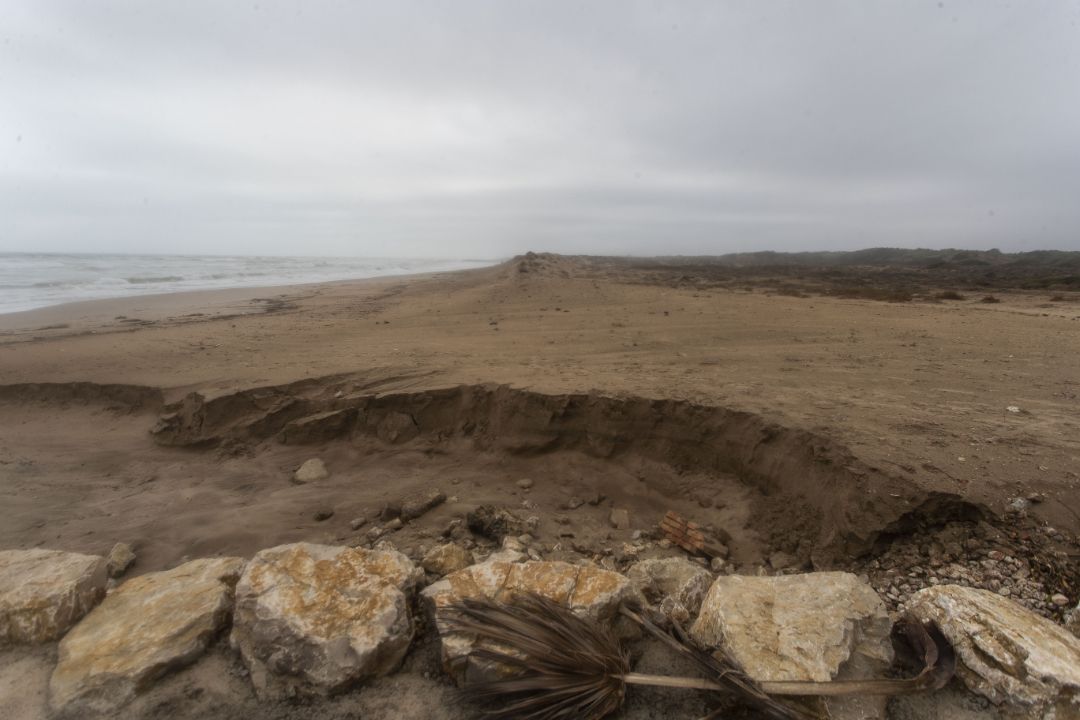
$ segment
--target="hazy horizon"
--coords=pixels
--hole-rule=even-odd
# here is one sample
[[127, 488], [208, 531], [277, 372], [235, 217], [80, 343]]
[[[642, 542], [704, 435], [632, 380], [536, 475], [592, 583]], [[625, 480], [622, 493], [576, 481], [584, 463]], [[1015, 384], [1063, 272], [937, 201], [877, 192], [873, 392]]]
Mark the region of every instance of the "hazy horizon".
[[0, 38], [0, 252], [25, 252], [303, 257], [506, 258], [529, 250], [598, 255], [715, 255], [752, 251], [805, 252], [887, 247], [1080, 251], [1080, 54], [1080, 5], [1056, 0], [1032, 6], [951, 0], [882, 5], [851, 2], [706, 3], [418, 2], [331, 4], [269, 1], [224, 5], [206, 0], [177, 4], [16, 0], [6, 6]]
[[0, 249], [0, 255], [16, 255], [114, 257], [236, 258], [317, 259], [411, 260], [481, 262], [492, 263], [505, 262], [528, 253], [620, 258], [685, 257], [719, 257], [731, 255], [763, 253], [790, 254], [853, 253], [881, 250], [898, 250], [944, 252], [998, 252], [1004, 255], [1049, 252], [1073, 252], [1080, 253], [1080, 249], [1040, 248], [1009, 250], [994, 247], [976, 248], [944, 247], [934, 248], [914, 246], [907, 247], [893, 246], [871, 246], [846, 249], [808, 248], [792, 250], [776, 250], [765, 248], [753, 250], [710, 253], [617, 253], [553, 252], [542, 248], [526, 249], [516, 253], [485, 257], [476, 256], [426, 255], [379, 256], [355, 254], [334, 255], [313, 253], [309, 254], [299, 253], [290, 254], [258, 252], [245, 253], [213, 252], [196, 253], [186, 252], [152, 252], [146, 251], [116, 252], [87, 250], [70, 252], [46, 250], [10, 250]]

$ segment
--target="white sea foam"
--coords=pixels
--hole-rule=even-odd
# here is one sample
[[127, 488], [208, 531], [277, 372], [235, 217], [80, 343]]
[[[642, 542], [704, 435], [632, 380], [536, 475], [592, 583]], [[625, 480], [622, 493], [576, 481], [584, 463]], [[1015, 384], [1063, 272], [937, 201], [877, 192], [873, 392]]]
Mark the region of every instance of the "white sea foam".
[[14, 312], [81, 300], [194, 290], [286, 285], [348, 279], [475, 268], [493, 264], [490, 260], [293, 257], [253, 257], [0, 253], [0, 313]]

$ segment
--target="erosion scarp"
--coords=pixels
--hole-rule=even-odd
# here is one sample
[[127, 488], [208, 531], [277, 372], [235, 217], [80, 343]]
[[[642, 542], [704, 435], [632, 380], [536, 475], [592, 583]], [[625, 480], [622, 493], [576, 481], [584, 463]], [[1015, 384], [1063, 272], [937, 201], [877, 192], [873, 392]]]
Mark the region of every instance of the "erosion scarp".
[[[605, 460], [633, 454], [697, 477], [696, 487], [681, 487], [681, 491], [706, 497], [710, 475], [735, 476], [761, 498], [760, 531], [773, 537], [776, 545], [798, 545], [798, 540], [784, 539], [787, 531], [812, 540], [814, 565], [832, 566], [840, 559], [868, 552], [882, 529], [894, 526], [903, 516], [934, 497], [861, 462], [842, 446], [812, 432], [780, 426], [751, 413], [677, 400], [583, 394], [550, 395], [499, 385], [460, 386], [407, 393], [352, 394], [347, 379], [337, 378], [325, 382], [309, 381], [207, 397], [196, 392], [167, 407], [152, 433], [158, 443], [169, 446], [208, 447], [229, 443], [259, 443], [273, 439], [285, 444], [374, 441], [392, 445], [417, 443], [431, 448], [465, 438], [475, 449], [536, 458], [557, 451], [574, 451]], [[663, 494], [676, 489], [665, 485], [654, 488]], [[709, 501], [703, 501], [702, 514], [707, 515]]]

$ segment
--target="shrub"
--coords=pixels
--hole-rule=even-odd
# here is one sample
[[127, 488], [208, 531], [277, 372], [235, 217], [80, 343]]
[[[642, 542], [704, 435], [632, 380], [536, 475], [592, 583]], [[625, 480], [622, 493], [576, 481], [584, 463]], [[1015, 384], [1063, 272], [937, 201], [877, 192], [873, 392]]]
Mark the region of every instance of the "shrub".
[[830, 294], [839, 298], [852, 299], [861, 299], [888, 302], [909, 302], [914, 298], [908, 290], [901, 288], [871, 287], [847, 287], [832, 290]]

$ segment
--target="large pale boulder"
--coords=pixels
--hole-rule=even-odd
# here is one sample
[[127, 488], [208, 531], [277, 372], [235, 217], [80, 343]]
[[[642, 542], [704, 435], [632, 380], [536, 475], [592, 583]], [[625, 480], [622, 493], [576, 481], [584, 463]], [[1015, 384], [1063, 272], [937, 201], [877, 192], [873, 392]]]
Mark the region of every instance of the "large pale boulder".
[[236, 589], [236, 604], [231, 644], [238, 649], [251, 674], [252, 682], [259, 696], [323, 695], [342, 690], [364, 679], [388, 673], [400, 663], [412, 639], [413, 629], [408, 596], [424, 573], [398, 551], [341, 547], [299, 543], [262, 550], [248, 563]]
[[880, 664], [891, 663], [892, 653], [889, 638], [891, 623], [884, 604], [871, 587], [850, 573], [825, 572], [771, 577], [722, 576], [714, 582], [690, 631], [692, 638], [706, 647], [726, 646], [749, 674], [759, 680], [799, 680], [828, 681], [836, 676], [842, 665], [859, 656]]
[[685, 622], [690, 617], [696, 615], [713, 581], [713, 575], [701, 566], [683, 557], [644, 559], [631, 566], [627, 573], [629, 580], [654, 604], [681, 622]]
[[[858, 679], [876, 676], [892, 662], [893, 653], [890, 640], [891, 622], [885, 606], [874, 590], [851, 573], [826, 572], [770, 577], [721, 576], [713, 583], [689, 634], [705, 648], [726, 647], [752, 678], [764, 681], [819, 681]], [[827, 704], [830, 717], [867, 719], [884, 717], [884, 698], [849, 697], [828, 699]]]
[[446, 607], [463, 599], [487, 597], [510, 602], [517, 593], [532, 593], [567, 606], [577, 614], [601, 622], [610, 622], [614, 620], [619, 604], [628, 600], [640, 600], [640, 595], [626, 577], [591, 565], [577, 565], [556, 561], [534, 561], [518, 563], [488, 561], [453, 573], [426, 588], [422, 594], [427, 610], [434, 618], [441, 637], [443, 668], [460, 684], [489, 678], [499, 670], [489, 663], [482, 663], [468, 657], [475, 647], [474, 638], [450, 631]]
[[969, 688], [996, 703], [1005, 703], [1024, 710], [1027, 717], [1080, 718], [1080, 640], [1063, 628], [1008, 599], [989, 591], [952, 585], [944, 585], [924, 589], [914, 594], [907, 603], [907, 609], [922, 621], [933, 620], [952, 644], [957, 654], [957, 674]]
[[104, 597], [107, 580], [106, 562], [104, 557], [42, 549], [0, 551], [0, 645], [12, 643], [39, 643], [58, 639]]
[[173, 670], [194, 662], [228, 622], [233, 602], [232, 591], [245, 561], [240, 558], [210, 558], [191, 561], [171, 570], [146, 574], [123, 583], [66, 635], [59, 645], [59, 658], [49, 684], [50, 706], [60, 714], [82, 716], [89, 712], [109, 712], [127, 703], [156, 679]]

